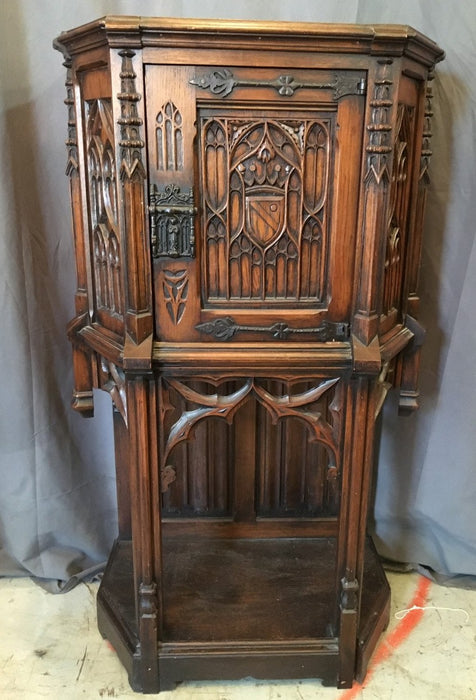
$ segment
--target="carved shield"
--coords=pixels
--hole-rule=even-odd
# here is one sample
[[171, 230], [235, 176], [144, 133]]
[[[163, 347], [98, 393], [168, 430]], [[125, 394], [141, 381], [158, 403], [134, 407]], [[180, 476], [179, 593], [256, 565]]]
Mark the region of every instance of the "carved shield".
[[267, 247], [276, 241], [283, 231], [285, 219], [285, 202], [284, 195], [255, 194], [246, 196], [246, 225], [247, 233], [257, 245], [263, 248]]

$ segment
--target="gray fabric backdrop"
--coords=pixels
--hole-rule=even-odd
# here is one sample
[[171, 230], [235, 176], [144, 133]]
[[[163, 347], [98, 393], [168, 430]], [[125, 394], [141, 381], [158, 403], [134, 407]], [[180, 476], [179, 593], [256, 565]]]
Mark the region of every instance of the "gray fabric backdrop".
[[429, 35], [447, 51], [447, 60], [440, 64], [434, 86], [435, 101], [432, 173], [421, 284], [422, 318], [429, 331], [423, 359], [421, 412], [411, 418], [398, 418], [392, 398], [386, 408], [374, 513], [374, 527], [380, 551], [390, 558], [424, 564], [443, 574], [476, 574], [476, 438], [475, 379], [476, 219], [475, 113], [476, 109], [476, 6], [473, 0], [401, 0], [385, 3], [375, 0], [246, 0], [241, 2], [202, 0], [177, 1], [123, 0], [0, 0], [0, 138], [1, 142], [0, 209], [1, 400], [0, 405], [0, 575], [27, 575], [63, 581], [105, 559], [116, 532], [115, 487], [112, 454], [112, 428], [109, 396], [96, 394], [96, 418], [87, 422], [69, 409], [72, 380], [70, 351], [64, 327], [73, 314], [74, 272], [67, 179], [64, 175], [65, 162], [66, 112], [63, 102], [65, 73], [60, 55], [51, 48], [51, 40], [62, 31], [106, 14], [122, 14], [410, 24]]

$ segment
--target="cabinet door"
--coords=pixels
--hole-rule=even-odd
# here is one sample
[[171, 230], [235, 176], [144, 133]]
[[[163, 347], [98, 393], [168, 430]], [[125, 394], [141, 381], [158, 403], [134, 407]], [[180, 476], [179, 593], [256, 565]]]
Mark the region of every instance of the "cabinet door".
[[157, 336], [162, 340], [266, 341], [281, 340], [344, 340], [347, 336], [350, 310], [363, 116], [363, 71], [297, 68], [269, 67], [264, 68], [148, 65], [146, 75], [151, 224], [153, 244]]

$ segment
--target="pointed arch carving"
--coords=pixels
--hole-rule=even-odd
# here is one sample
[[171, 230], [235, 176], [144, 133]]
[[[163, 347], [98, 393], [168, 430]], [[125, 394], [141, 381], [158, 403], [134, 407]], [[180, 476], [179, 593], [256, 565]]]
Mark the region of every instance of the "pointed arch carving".
[[169, 99], [162, 107], [158, 113], [156, 119], [156, 164], [157, 170], [162, 171], [170, 170], [172, 171], [183, 170], [184, 157], [183, 156], [183, 149], [182, 114], [175, 104]]
[[328, 237], [328, 226], [330, 161], [334, 116], [328, 114], [319, 119], [272, 119], [250, 120], [225, 117], [202, 119], [201, 144], [204, 226], [205, 275], [209, 303], [230, 300], [244, 306], [261, 302], [294, 303], [298, 301], [324, 302]]
[[[239, 387], [228, 393], [207, 394], [196, 390], [183, 381], [170, 378], [165, 379], [164, 396], [170, 388], [184, 400], [185, 407], [170, 428], [163, 445], [161, 463], [161, 478], [167, 480], [167, 485], [173, 480], [170, 475], [176, 471], [168, 462], [174, 448], [192, 438], [195, 427], [204, 420], [211, 418], [221, 418], [231, 425], [238, 410], [253, 396], [269, 415], [272, 423], [276, 425], [279, 421], [290, 418], [298, 419], [306, 425], [308, 432], [308, 441], [321, 444], [328, 454], [328, 480], [335, 483], [338, 473], [343, 404], [339, 378], [326, 379], [296, 394], [275, 395], [258, 380], [253, 378], [244, 379]], [[329, 405], [329, 409], [325, 414], [316, 406], [318, 401], [333, 388], [334, 393]]]
[[414, 108], [403, 104], [399, 104], [395, 129], [395, 139], [393, 151], [392, 171], [387, 232], [383, 302], [382, 313], [386, 314], [400, 306], [403, 280], [404, 260], [407, 238], [411, 176], [410, 172], [413, 150], [413, 134]]
[[87, 148], [90, 208], [92, 235], [92, 243], [96, 309], [102, 309], [115, 316], [122, 317], [123, 311], [121, 280], [121, 252], [118, 235], [118, 219], [116, 169], [114, 147], [114, 130], [111, 101], [107, 99], [96, 99], [87, 103]]

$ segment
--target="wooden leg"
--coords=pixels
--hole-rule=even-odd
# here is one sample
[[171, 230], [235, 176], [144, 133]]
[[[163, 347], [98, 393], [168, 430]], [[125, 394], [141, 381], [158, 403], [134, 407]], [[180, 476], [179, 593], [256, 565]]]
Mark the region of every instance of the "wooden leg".
[[161, 557], [156, 558], [156, 551], [160, 544], [160, 510], [158, 480], [157, 421], [156, 387], [155, 380], [145, 375], [127, 376], [127, 396], [130, 437], [129, 462], [131, 477], [133, 560], [140, 658], [136, 667], [135, 681], [141, 688], [142, 692], [158, 692], [160, 686], [157, 648], [161, 615], [160, 569], [161, 565]]
[[349, 381], [346, 400], [345, 439], [342, 470], [343, 483], [339, 539], [338, 570], [338, 591], [340, 614], [340, 667], [337, 686], [341, 688], [351, 687], [355, 673], [357, 648], [357, 634], [359, 622], [363, 572], [365, 537], [365, 524], [367, 516], [368, 492], [371, 468], [374, 427], [375, 401], [374, 383], [372, 379], [362, 376]]
[[94, 414], [93, 391], [93, 377], [92, 364], [95, 360], [90, 352], [85, 351], [79, 344], [73, 342], [73, 359], [74, 387], [72, 399], [72, 408], [77, 411], [84, 417], [92, 417]]
[[131, 520], [130, 482], [128, 452], [129, 450], [129, 436], [127, 427], [122, 416], [114, 406], [113, 411], [113, 421], [115, 452], [116, 482], [118, 513], [118, 530], [120, 539], [132, 539]]

